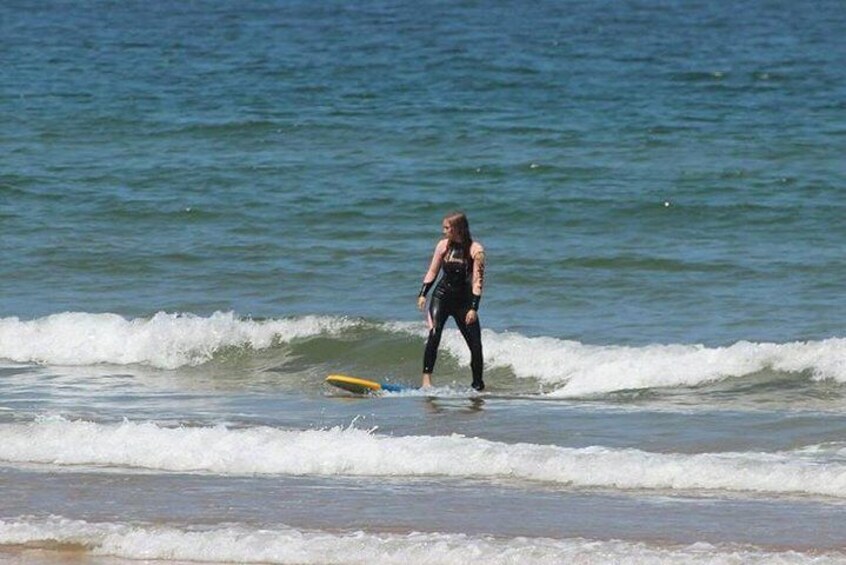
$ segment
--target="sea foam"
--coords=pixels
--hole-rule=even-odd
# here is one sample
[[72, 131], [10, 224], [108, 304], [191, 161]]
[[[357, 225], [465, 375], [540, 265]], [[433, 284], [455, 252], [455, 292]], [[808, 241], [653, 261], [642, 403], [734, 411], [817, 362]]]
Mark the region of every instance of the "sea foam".
[[[587, 345], [576, 342], [543, 337], [533, 338], [510, 334], [496, 334], [492, 332], [484, 336], [488, 363], [495, 365], [510, 366], [518, 377], [533, 377], [550, 384], [559, 385], [551, 395], [563, 397], [605, 393], [620, 390], [698, 385], [723, 379], [740, 377], [768, 370], [790, 373], [808, 372], [815, 378], [846, 382], [846, 339], [834, 338], [818, 341], [778, 344], [741, 341], [727, 347], [710, 347], [684, 344], [650, 345], [640, 347]], [[454, 341], [450, 346], [461, 359], [466, 355]]]
[[[742, 341], [723, 347], [709, 347], [699, 344], [654, 344], [641, 346], [593, 345], [550, 337], [528, 337], [517, 333], [482, 330], [486, 367], [507, 367], [519, 378], [533, 378], [553, 388], [547, 395], [562, 398], [598, 395], [616, 391], [665, 387], [695, 386], [730, 378], [737, 378], [768, 370], [789, 373], [807, 373], [817, 380], [828, 379], [846, 384], [846, 339], [840, 338], [779, 344]], [[466, 367], [471, 361], [468, 349], [457, 329], [444, 332], [442, 347]], [[394, 330], [423, 336], [424, 332], [416, 325], [395, 323], [388, 326]]]
[[53, 516], [45, 519], [28, 518], [0, 520], [0, 544], [52, 549], [58, 545], [71, 548], [78, 547], [91, 554], [137, 560], [176, 560], [183, 561], [292, 564], [359, 564], [380, 563], [405, 565], [423, 563], [473, 564], [478, 563], [504, 564], [521, 563], [537, 565], [565, 563], [602, 564], [611, 562], [623, 564], [660, 564], [765, 563], [769, 564], [846, 563], [846, 555], [832, 552], [807, 554], [794, 551], [770, 551], [750, 546], [718, 546], [706, 543], [667, 546], [614, 540], [605, 541], [576, 538], [563, 539], [518, 537], [513, 538], [445, 533], [376, 533], [360, 531], [338, 532], [303, 530], [282, 526], [269, 529], [257, 529], [238, 524], [186, 530], [170, 526], [142, 524], [96, 523]]
[[544, 482], [574, 487], [630, 490], [751, 492], [774, 495], [801, 494], [846, 498], [846, 464], [838, 457], [830, 457], [831, 450], [807, 450], [773, 453], [744, 452], [730, 453], [656, 453], [633, 449], [615, 449], [598, 446], [579, 448], [524, 443], [510, 444], [454, 434], [447, 436], [389, 436], [350, 427], [321, 430], [289, 430], [266, 427], [231, 429], [224, 427], [164, 427], [150, 422], [107, 424], [50, 417], [27, 423], [0, 424], [0, 460], [8, 464], [44, 464], [52, 466], [98, 466], [228, 475], [273, 474], [330, 476], [345, 475], [367, 476], [496, 479]]
[[[0, 358], [18, 362], [50, 365], [139, 364], [165, 369], [194, 366], [210, 361], [220, 351], [233, 346], [259, 350], [295, 340], [316, 337], [337, 337], [350, 329], [364, 329], [354, 339], [368, 340], [368, 336], [387, 333], [426, 339], [425, 324], [405, 322], [374, 323], [345, 317], [315, 316], [258, 321], [238, 318], [235, 314], [218, 312], [206, 317], [161, 312], [150, 318], [127, 319], [115, 314], [63, 313], [25, 322], [13, 317], [0, 319]], [[580, 397], [625, 390], [664, 387], [695, 386], [724, 379], [742, 377], [765, 371], [808, 374], [814, 378], [846, 383], [846, 338], [776, 344], [742, 341], [723, 347], [709, 347], [699, 344], [658, 344], [639, 346], [593, 345], [550, 337], [530, 337], [511, 332], [483, 330], [486, 367], [510, 369], [517, 378], [538, 379], [553, 397]], [[457, 330], [445, 331], [442, 343], [444, 353], [455, 357], [461, 365], [469, 365], [469, 352]]]
[[72, 313], [68, 312], [24, 322], [15, 317], [0, 319], [0, 357], [19, 362], [30, 362], [54, 365], [142, 364], [165, 369], [173, 369], [188, 365], [198, 365], [208, 361], [220, 350], [227, 347], [250, 347], [257, 350], [270, 347], [275, 343], [322, 334], [331, 334], [356, 325], [355, 321], [347, 318], [309, 316], [300, 318], [257, 321], [240, 319], [232, 313], [217, 312], [208, 317], [160, 312], [150, 318], [127, 319], [115, 314]]

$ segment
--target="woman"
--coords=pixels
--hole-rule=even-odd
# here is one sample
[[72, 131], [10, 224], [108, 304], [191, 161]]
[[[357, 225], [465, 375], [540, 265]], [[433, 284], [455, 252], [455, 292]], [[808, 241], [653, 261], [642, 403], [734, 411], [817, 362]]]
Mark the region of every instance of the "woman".
[[483, 246], [472, 239], [467, 218], [463, 213], [456, 212], [445, 216], [442, 225], [444, 237], [436, 246], [430, 266], [425, 276], [418, 298], [418, 309], [424, 310], [427, 295], [441, 270], [443, 274], [435, 287], [429, 306], [428, 315], [429, 332], [424, 355], [422, 387], [431, 387], [431, 380], [444, 325], [449, 317], [453, 317], [471, 352], [472, 387], [480, 391], [484, 389], [481, 332], [478, 316], [478, 311], [484, 283], [485, 255]]

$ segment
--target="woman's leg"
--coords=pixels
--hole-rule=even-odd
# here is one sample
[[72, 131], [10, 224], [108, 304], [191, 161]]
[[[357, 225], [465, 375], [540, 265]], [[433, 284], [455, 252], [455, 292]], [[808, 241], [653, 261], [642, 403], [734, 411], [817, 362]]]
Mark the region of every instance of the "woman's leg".
[[472, 324], [466, 325], [465, 318], [467, 310], [465, 309], [455, 316], [456, 323], [471, 353], [472, 387], [477, 390], [482, 391], [485, 387], [483, 376], [483, 354], [480, 323], [478, 320]]
[[429, 305], [428, 315], [429, 333], [425, 348], [423, 364], [422, 387], [427, 387], [431, 386], [431, 377], [435, 364], [444, 325], [448, 317], [448, 310], [443, 302], [438, 298], [433, 296]]

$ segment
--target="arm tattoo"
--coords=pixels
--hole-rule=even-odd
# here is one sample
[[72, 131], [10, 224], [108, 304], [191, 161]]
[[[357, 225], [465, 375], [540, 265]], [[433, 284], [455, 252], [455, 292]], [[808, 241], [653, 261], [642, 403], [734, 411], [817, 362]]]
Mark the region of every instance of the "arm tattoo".
[[485, 259], [486, 259], [484, 251], [481, 251], [476, 255], [475, 260], [476, 280], [474, 286], [478, 285], [478, 289], [474, 288], [474, 290], [478, 290], [480, 295], [484, 286], [485, 272]]

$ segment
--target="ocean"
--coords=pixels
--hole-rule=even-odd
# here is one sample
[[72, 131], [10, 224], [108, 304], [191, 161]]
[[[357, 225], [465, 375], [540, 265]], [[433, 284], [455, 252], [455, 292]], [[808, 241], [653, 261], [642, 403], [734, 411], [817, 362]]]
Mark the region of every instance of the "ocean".
[[[221, 1], [3, 0], [0, 14], [0, 563], [114, 565], [137, 563], [846, 563], [846, 260], [846, 42], [846, 10], [839, 0], [435, 1]], [[487, 280], [481, 307], [487, 390], [470, 389], [469, 351], [449, 321], [431, 388], [358, 398], [323, 383], [327, 374], [342, 373], [410, 386], [419, 384], [427, 326], [415, 303], [445, 214], [462, 209], [487, 253]]]

